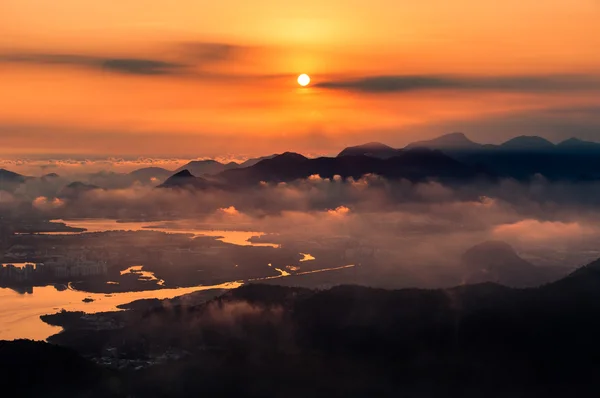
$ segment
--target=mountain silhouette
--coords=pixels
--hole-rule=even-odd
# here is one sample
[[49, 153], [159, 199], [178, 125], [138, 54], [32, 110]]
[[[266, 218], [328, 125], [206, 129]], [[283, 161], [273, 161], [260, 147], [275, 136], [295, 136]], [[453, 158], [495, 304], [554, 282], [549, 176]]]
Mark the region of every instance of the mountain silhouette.
[[252, 158], [248, 159], [240, 164], [239, 167], [242, 168], [249, 167], [254, 165], [263, 160], [270, 159], [271, 159], [276, 156], [278, 156], [278, 154], [271, 154], [273, 155], [269, 155], [256, 158]]
[[84, 183], [79, 181], [75, 181], [70, 183], [60, 190], [57, 195], [60, 198], [74, 198], [79, 196], [89, 191], [100, 189], [100, 187], [95, 185], [91, 184]]
[[26, 177], [17, 173], [1, 168], [0, 169], [0, 182], [15, 183], [21, 183], [25, 181]]
[[600, 144], [573, 139], [568, 140], [556, 145], [543, 138], [535, 136], [524, 136], [516, 137], [499, 145], [486, 144], [482, 145], [474, 143], [461, 133], [454, 133], [426, 141], [421, 141], [410, 144], [405, 148], [424, 147], [438, 149], [455, 159], [465, 164], [486, 170], [501, 177], [517, 179], [523, 181], [529, 181], [537, 175], [541, 175], [550, 180], [560, 180], [572, 182], [579, 182], [600, 179]]
[[563, 141], [556, 145], [557, 149], [564, 151], [594, 152], [600, 154], [600, 143], [585, 141], [575, 138], [571, 138]]
[[368, 143], [356, 146], [348, 147], [343, 150], [337, 155], [338, 157], [347, 156], [370, 156], [385, 159], [396, 156], [401, 152], [401, 150], [395, 149], [387, 145], [377, 142]]
[[233, 162], [226, 164], [210, 159], [200, 160], [191, 161], [183, 166], [175, 170], [176, 173], [184, 170], [188, 170], [194, 175], [198, 176], [206, 174], [216, 174], [226, 170], [239, 167], [239, 164]]
[[455, 132], [438, 137], [430, 140], [414, 142], [406, 146], [406, 148], [424, 148], [444, 150], [452, 149], [453, 150], [474, 150], [481, 149], [483, 145], [474, 142], [467, 138], [465, 134], [459, 132]]
[[541, 137], [535, 136], [519, 136], [507, 141], [500, 145], [500, 148], [512, 150], [527, 151], [543, 151], [555, 149], [555, 145], [551, 142]]
[[173, 174], [173, 172], [163, 168], [159, 167], [147, 167], [145, 168], [141, 168], [133, 171], [128, 174], [137, 180], [145, 182], [149, 182], [153, 178], [160, 180], [164, 180]]
[[318, 175], [322, 178], [332, 178], [337, 175], [345, 179], [350, 177], [357, 179], [367, 174], [375, 174], [386, 178], [395, 179], [403, 178], [413, 181], [423, 181], [429, 179], [440, 179], [450, 181], [461, 181], [472, 180], [478, 177], [493, 177], [478, 169], [468, 166], [440, 152], [426, 149], [414, 149], [399, 152], [397, 156], [384, 159], [365, 155], [353, 156], [341, 156], [333, 158], [325, 157], [310, 159], [298, 154], [288, 152], [270, 159], [265, 159], [250, 167], [225, 171], [215, 177], [233, 186], [248, 185], [255, 185], [261, 182], [288, 182], [309, 177], [313, 175]]
[[189, 189], [205, 189], [213, 186], [213, 184], [207, 180], [201, 177], [197, 177], [192, 174], [189, 170], [185, 169], [176, 173], [167, 179], [166, 181], [157, 187], [160, 188], [166, 188]]
[[538, 286], [558, 279], [564, 276], [569, 272], [569, 268], [559, 267], [538, 267], [521, 258], [509, 244], [501, 241], [487, 241], [472, 247], [463, 254], [462, 260], [466, 273], [465, 283], [473, 283], [492, 282], [513, 287], [529, 287]]

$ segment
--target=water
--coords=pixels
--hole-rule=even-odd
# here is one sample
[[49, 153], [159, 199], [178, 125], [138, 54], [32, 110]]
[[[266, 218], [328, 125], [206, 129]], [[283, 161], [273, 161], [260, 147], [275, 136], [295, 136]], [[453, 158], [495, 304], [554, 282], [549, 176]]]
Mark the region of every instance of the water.
[[[40, 316], [46, 314], [52, 314], [63, 310], [93, 313], [119, 310], [117, 306], [141, 299], [167, 299], [202, 290], [217, 289], [229, 289], [241, 286], [243, 282], [230, 282], [220, 285], [202, 286], [107, 294], [99, 293], [89, 293], [72, 289], [59, 289], [52, 286], [34, 287], [32, 293], [25, 293], [7, 288], [0, 288], [0, 340], [24, 339], [43, 340], [61, 331], [61, 327], [51, 326], [41, 321]], [[246, 246], [256, 246], [279, 247], [279, 245], [268, 243], [253, 243], [248, 240], [253, 237], [260, 237], [265, 233], [253, 231], [228, 230], [225, 226], [219, 226], [224, 229], [211, 229], [197, 228], [193, 221], [183, 221], [163, 223], [157, 222], [120, 222], [108, 219], [82, 219], [78, 220], [52, 220], [56, 222], [63, 222], [70, 227], [85, 228], [87, 232], [122, 231], [153, 231], [190, 234], [194, 236], [212, 236], [225, 243]], [[144, 271], [140, 264], [121, 271], [121, 274], [132, 273], [151, 280], [156, 280], [158, 284], [163, 283], [152, 272]], [[281, 274], [272, 277], [253, 279], [262, 280], [286, 277], [292, 275], [286, 270], [275, 268]], [[297, 273], [294, 275], [300, 275], [346, 268], [354, 265]], [[303, 257], [300, 261], [310, 261], [315, 259], [311, 254], [300, 253]], [[80, 232], [50, 232], [46, 234], [75, 234]], [[82, 300], [87, 298], [94, 300], [85, 304]], [[24, 266], [25, 263], [15, 263], [15, 266]]]
[[[39, 317], [46, 314], [53, 314], [64, 309], [68, 311], [82, 311], [88, 313], [93, 313], [119, 310], [117, 306], [141, 299], [168, 299], [194, 292], [213, 289], [232, 289], [241, 286], [243, 282], [237, 281], [216, 285], [166, 289], [108, 294], [83, 292], [72, 289], [59, 289], [53, 286], [34, 287], [32, 293], [20, 293], [10, 288], [0, 288], [0, 340], [26, 339], [43, 340], [54, 334], [60, 332], [61, 328], [44, 323]], [[352, 264], [343, 266], [296, 273], [295, 276], [332, 271], [354, 267]], [[251, 281], [269, 280], [291, 276], [288, 272], [275, 268], [281, 275], [252, 279]], [[93, 302], [86, 303], [81, 300], [88, 298], [93, 299]], [[142, 268], [138, 265], [134, 270]]]
[[[128, 268], [122, 271], [120, 271], [120, 275], [133, 274], [138, 275], [138, 279], [143, 280], [147, 280], [156, 281], [158, 285], [164, 286], [165, 281], [156, 277], [153, 272], [143, 270], [143, 265], [136, 265]], [[110, 282], [109, 280], [108, 284], [118, 284], [118, 282]]]
[[8, 265], [12, 265], [16, 267], [17, 268], [23, 268], [28, 264], [30, 264], [34, 266], [35, 269], [36, 265], [37, 264], [30, 262], [7, 262], [9, 263], [4, 263], [0, 264], [3, 268], [4, 267]]
[[[189, 220], [185, 220], [174, 222], [120, 222], [110, 219], [86, 219], [64, 220], [59, 219], [51, 221], [65, 223], [68, 227], [83, 228], [88, 232], [123, 231], [154, 231], [172, 233], [190, 234], [196, 236], [212, 236], [223, 242], [243, 246], [270, 247], [279, 247], [279, 245], [271, 243], [256, 243], [248, 240], [253, 237], [260, 237], [266, 234], [262, 232], [254, 231], [243, 231], [235, 229], [213, 229], [197, 228], [195, 223]], [[43, 232], [42, 234], [76, 234], [80, 232]]]
[[[166, 299], [198, 291], [213, 289], [231, 289], [241, 286], [242, 282], [230, 282], [219, 285], [167, 289], [109, 294], [84, 292], [71, 289], [59, 290], [53, 286], [34, 287], [32, 294], [23, 294], [8, 288], [0, 288], [0, 340], [26, 339], [43, 340], [54, 334], [60, 332], [61, 328], [44, 323], [39, 317], [45, 314], [52, 314], [64, 309], [68, 311], [81, 311], [92, 313], [120, 310], [116, 306], [141, 299]], [[93, 302], [85, 303], [81, 300], [91, 298]]]
[[303, 257], [304, 258], [300, 259], [300, 262], [311, 261], [316, 259], [315, 257], [310, 254], [306, 253], [300, 253]]

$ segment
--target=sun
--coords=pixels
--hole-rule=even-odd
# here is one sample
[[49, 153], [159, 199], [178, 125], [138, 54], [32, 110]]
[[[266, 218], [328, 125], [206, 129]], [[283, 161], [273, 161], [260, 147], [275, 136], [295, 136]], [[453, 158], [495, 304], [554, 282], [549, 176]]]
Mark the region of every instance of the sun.
[[310, 77], [306, 74], [301, 74], [297, 79], [299, 85], [303, 86], [303, 87], [307, 86], [310, 82], [311, 81]]

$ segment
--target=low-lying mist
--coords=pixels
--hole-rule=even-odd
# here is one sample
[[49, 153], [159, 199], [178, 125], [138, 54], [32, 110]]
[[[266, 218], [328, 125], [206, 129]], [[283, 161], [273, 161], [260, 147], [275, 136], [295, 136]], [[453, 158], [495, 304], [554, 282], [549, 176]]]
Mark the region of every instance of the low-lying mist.
[[389, 181], [370, 174], [358, 180], [325, 179], [315, 176], [291, 183], [263, 183], [256, 187], [236, 191], [167, 189], [136, 185], [123, 189], [84, 189], [62, 197], [40, 195], [28, 198], [24, 193], [4, 194], [1, 204], [5, 210], [24, 211], [49, 219], [103, 218], [150, 222], [169, 221], [183, 227], [259, 231], [265, 234], [259, 240], [288, 246], [310, 241], [308, 247], [319, 247], [341, 242], [349, 249], [373, 250], [370, 262], [377, 262], [378, 270], [423, 269], [422, 273], [442, 273], [459, 265], [462, 254], [473, 246], [486, 241], [505, 241], [522, 257], [539, 266], [560, 266], [569, 269], [582, 265], [600, 256], [600, 236], [598, 200], [600, 196], [600, 183], [564, 183], [548, 182], [541, 177], [528, 184], [505, 179], [497, 184], [467, 184], [451, 186], [436, 182], [414, 183], [407, 181]]

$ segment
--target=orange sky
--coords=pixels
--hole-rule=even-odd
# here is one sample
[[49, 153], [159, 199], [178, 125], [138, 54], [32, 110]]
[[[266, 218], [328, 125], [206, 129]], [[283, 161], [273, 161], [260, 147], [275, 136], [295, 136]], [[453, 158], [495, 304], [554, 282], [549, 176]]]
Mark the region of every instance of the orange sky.
[[[401, 0], [307, 0], [296, 4], [275, 0], [242, 1], [238, 0], [204, 1], [122, 0], [117, 3], [74, 0], [2, 0], [0, 10], [0, 156], [9, 157], [36, 155], [177, 156], [258, 155], [287, 150], [309, 153], [333, 153], [342, 146], [380, 139], [396, 146], [415, 139], [460, 130], [477, 140], [495, 142], [520, 134], [535, 133], [556, 140], [573, 136], [600, 140], [600, 84], [597, 75], [600, 68], [600, 3], [596, 0], [507, 0], [502, 2], [422, 0], [418, 2]], [[300, 72], [312, 75], [314, 85], [299, 89], [294, 79]], [[392, 76], [383, 83], [372, 78]]]

